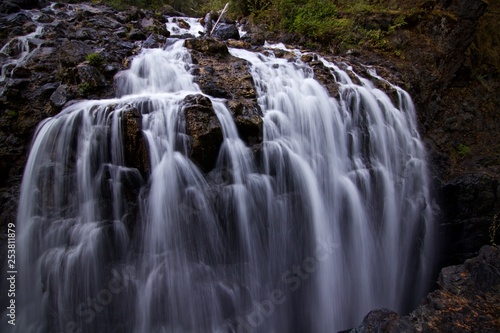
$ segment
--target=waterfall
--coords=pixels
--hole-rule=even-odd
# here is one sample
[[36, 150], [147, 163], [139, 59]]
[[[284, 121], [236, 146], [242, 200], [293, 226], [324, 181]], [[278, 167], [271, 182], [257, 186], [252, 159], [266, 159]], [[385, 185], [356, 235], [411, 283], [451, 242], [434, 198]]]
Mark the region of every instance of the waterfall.
[[[432, 211], [424, 148], [418, 134], [413, 104], [408, 94], [396, 86], [397, 106], [369, 80], [340, 69], [338, 65], [321, 58], [339, 87], [339, 99], [331, 98], [305, 62], [275, 58], [270, 45], [266, 54], [231, 48], [231, 55], [248, 60], [263, 115], [264, 137], [260, 151], [255, 153], [241, 140], [226, 101], [203, 94], [192, 79], [190, 54], [179, 40], [164, 49], [146, 49], [133, 60], [130, 69], [117, 74], [118, 98], [75, 103], [38, 125], [24, 174], [17, 223], [18, 230], [19, 288], [17, 323], [12, 332], [178, 332], [265, 332], [333, 332], [357, 325], [368, 311], [379, 306], [402, 311], [422, 297], [428, 282], [432, 231]], [[190, 95], [203, 95], [209, 99], [222, 129], [223, 140], [214, 169], [205, 174], [190, 160], [183, 101]], [[134, 123], [142, 133], [147, 152], [148, 167], [130, 164], [131, 152], [125, 145], [129, 123]], [[373, 80], [384, 80], [373, 72]], [[358, 85], [350, 77], [357, 76]]]

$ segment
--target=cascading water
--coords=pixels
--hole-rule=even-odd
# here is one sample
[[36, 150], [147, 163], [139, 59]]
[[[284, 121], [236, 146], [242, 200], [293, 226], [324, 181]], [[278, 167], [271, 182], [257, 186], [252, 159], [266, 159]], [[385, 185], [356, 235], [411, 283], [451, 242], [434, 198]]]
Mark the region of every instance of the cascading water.
[[[415, 112], [408, 94], [396, 87], [400, 103], [397, 109], [387, 96], [363, 78], [358, 86], [334, 64], [322, 59], [339, 85], [340, 100], [331, 99], [306, 64], [232, 48], [231, 54], [249, 61], [260, 104], [264, 114], [264, 139], [258, 159], [240, 138], [225, 101], [208, 96], [220, 122], [224, 138], [214, 171], [204, 175], [188, 157], [189, 138], [186, 134], [183, 102], [187, 95], [202, 94], [189, 72], [190, 56], [179, 40], [165, 49], [147, 49], [134, 59], [130, 69], [117, 75], [119, 99], [75, 103], [38, 127], [24, 175], [18, 217], [18, 246], [20, 289], [16, 332], [156, 332], [333, 332], [356, 325], [370, 309], [385, 306], [399, 311], [422, 295], [426, 281], [432, 220], [423, 146], [416, 131]], [[124, 142], [123, 120], [132, 112], [141, 114], [143, 135], [149, 152], [149, 172], [128, 165]]]

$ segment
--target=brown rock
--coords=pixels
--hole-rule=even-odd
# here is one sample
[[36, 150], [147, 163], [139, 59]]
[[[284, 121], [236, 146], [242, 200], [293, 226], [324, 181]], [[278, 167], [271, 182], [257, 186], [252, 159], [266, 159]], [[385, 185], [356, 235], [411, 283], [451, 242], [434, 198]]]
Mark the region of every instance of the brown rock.
[[189, 156], [203, 171], [207, 172], [211, 170], [215, 165], [219, 150], [223, 140], [222, 129], [209, 98], [199, 95], [188, 95], [183, 102], [183, 106], [186, 128], [186, 132], [191, 138], [191, 142]]
[[129, 167], [138, 169], [142, 176], [146, 178], [150, 171], [149, 157], [147, 145], [142, 134], [142, 116], [139, 110], [135, 107], [125, 111], [122, 117], [123, 142], [125, 159], [126, 166]]

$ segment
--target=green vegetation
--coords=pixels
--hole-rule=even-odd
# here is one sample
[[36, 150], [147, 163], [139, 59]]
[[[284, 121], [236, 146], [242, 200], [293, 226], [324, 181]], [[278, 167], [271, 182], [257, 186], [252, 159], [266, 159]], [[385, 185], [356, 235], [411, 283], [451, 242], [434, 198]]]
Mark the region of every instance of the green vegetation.
[[104, 61], [104, 60], [100, 54], [98, 53], [91, 53], [86, 56], [86, 60], [88, 61], [91, 66], [97, 67], [97, 68], [102, 66]]
[[470, 153], [470, 147], [461, 143], [457, 146], [456, 150], [459, 157], [462, 158], [466, 156]]
[[79, 83], [78, 90], [80, 94], [80, 95], [84, 96], [89, 94], [92, 90], [92, 86], [88, 82], [84, 82], [80, 84]]

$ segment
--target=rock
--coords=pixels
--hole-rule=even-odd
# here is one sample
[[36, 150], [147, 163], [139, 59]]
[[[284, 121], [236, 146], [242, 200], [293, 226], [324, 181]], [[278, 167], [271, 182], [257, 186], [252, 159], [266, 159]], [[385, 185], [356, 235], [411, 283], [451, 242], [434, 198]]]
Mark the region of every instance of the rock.
[[191, 26], [184, 20], [182, 19], [177, 19], [176, 22], [179, 27], [183, 29], [190, 29]]
[[369, 333], [376, 332], [393, 333], [414, 332], [411, 327], [409, 323], [406, 319], [401, 318], [397, 313], [387, 309], [378, 309], [372, 311], [367, 314], [363, 320], [362, 324], [358, 327], [354, 329], [346, 331], [344, 332], [355, 333]]
[[164, 36], [155, 34], [150, 34], [147, 39], [143, 42], [142, 47], [145, 48], [157, 48], [164, 44], [166, 42], [166, 38]]
[[202, 95], [188, 95], [183, 102], [183, 111], [185, 119], [186, 129], [186, 133], [191, 137], [189, 157], [204, 171], [208, 173], [215, 165], [219, 150], [223, 140], [222, 129], [217, 117], [213, 109], [210, 99]]
[[190, 38], [185, 41], [185, 47], [201, 52], [205, 54], [214, 55], [219, 55], [223, 56], [228, 54], [229, 52], [226, 45], [221, 41], [211, 38], [202, 39], [198, 38]]
[[425, 298], [420, 306], [407, 317], [411, 324], [417, 332], [493, 332], [500, 332], [500, 323], [497, 318], [500, 311], [500, 255], [500, 247], [484, 246], [477, 257], [467, 260], [464, 264], [443, 269], [439, 277], [439, 289], [431, 293]]
[[218, 38], [222, 40], [234, 39], [238, 40], [240, 37], [239, 32], [237, 28], [234, 24], [219, 23], [216, 28], [212, 35], [213, 37]]
[[71, 40], [67, 40], [62, 43], [60, 49], [60, 53], [59, 55], [60, 61], [64, 66], [71, 67], [75, 66], [85, 60], [87, 55], [93, 52], [92, 48], [87, 44], [81, 41], [74, 40], [70, 41]]
[[21, 9], [19, 6], [11, 2], [7, 1], [2, 1], [4, 2], [0, 3], [0, 13], [3, 14], [10, 14], [19, 12]]
[[500, 322], [497, 317], [500, 312], [500, 247], [483, 246], [480, 251], [479, 255], [466, 261], [462, 265], [447, 267], [442, 270], [439, 276], [439, 289], [427, 295], [418, 308], [405, 317], [401, 317], [396, 313], [386, 309], [373, 310], [364, 318], [363, 322], [359, 327], [344, 332], [354, 333], [383, 332], [473, 332], [500, 332]]
[[240, 136], [242, 140], [246, 142], [250, 146], [262, 143], [263, 135], [263, 121], [261, 116], [257, 115], [247, 116], [237, 115], [234, 120]]
[[64, 106], [68, 100], [67, 86], [65, 85], [60, 85], [52, 94], [50, 97], [50, 101], [52, 102], [54, 106], [60, 108]]
[[142, 40], [146, 39], [146, 35], [141, 30], [137, 29], [131, 29], [133, 30], [129, 33], [128, 38], [131, 40]]
[[226, 41], [227, 46], [233, 48], [249, 49], [253, 46], [251, 44], [247, 42], [242, 40], [237, 40], [231, 39]]
[[[446, 262], [454, 264], [461, 262], [477, 253], [482, 245], [490, 243], [489, 228], [494, 218], [494, 214], [498, 214], [500, 210], [500, 202], [497, 193], [500, 184], [496, 178], [486, 175], [469, 174], [465, 175], [457, 176], [443, 184], [442, 191], [442, 200], [441, 207], [444, 212], [443, 218], [447, 223], [443, 232], [446, 232], [446, 238], [449, 242], [444, 254]], [[500, 243], [500, 232], [496, 237], [496, 241]]]
[[149, 155], [146, 141], [142, 133], [142, 116], [140, 112], [137, 108], [131, 107], [124, 111], [122, 118], [122, 126], [124, 135], [123, 138], [123, 142], [125, 161], [127, 167], [135, 168], [139, 171], [143, 178], [147, 179], [150, 172]]
[[89, 89], [93, 89], [100, 88], [106, 86], [106, 80], [102, 73], [98, 69], [93, 66], [86, 64], [81, 64], [76, 67], [80, 82], [85, 85]]

